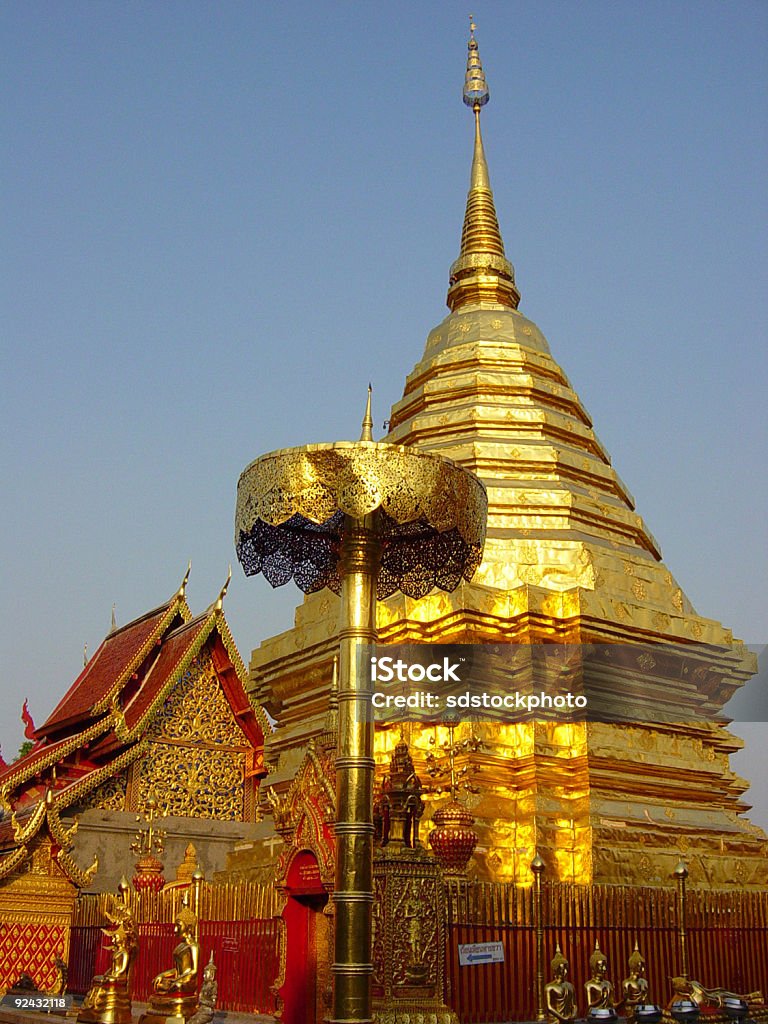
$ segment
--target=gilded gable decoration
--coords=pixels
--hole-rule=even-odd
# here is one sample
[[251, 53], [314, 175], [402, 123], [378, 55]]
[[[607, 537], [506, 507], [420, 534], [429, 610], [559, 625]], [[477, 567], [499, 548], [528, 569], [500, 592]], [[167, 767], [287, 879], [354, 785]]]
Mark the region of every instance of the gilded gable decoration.
[[245, 755], [243, 751], [222, 750], [176, 744], [152, 743], [149, 747], [149, 756], [140, 764], [138, 804], [144, 806], [153, 790], [166, 815], [207, 818], [223, 820], [242, 820], [244, 809]]
[[272, 809], [276, 829], [283, 838], [285, 844], [276, 865], [276, 880], [278, 887], [283, 887], [294, 858], [305, 849], [312, 852], [317, 860], [323, 885], [329, 889], [333, 888], [335, 852], [332, 828], [335, 817], [335, 792], [331, 780], [336, 777], [333, 754], [328, 749], [318, 749], [312, 741], [288, 793], [283, 797], [276, 796], [271, 789], [267, 789], [267, 799]]
[[224, 745], [232, 747], [248, 747], [248, 741], [236, 723], [230, 706], [222, 690], [209, 653], [203, 650], [196, 658], [177, 684], [156, 715], [150, 733], [153, 737], [182, 741]]
[[83, 808], [97, 808], [105, 810], [112, 810], [121, 811], [125, 809], [127, 782], [127, 771], [121, 771], [116, 775], [109, 778], [95, 788], [83, 802]]

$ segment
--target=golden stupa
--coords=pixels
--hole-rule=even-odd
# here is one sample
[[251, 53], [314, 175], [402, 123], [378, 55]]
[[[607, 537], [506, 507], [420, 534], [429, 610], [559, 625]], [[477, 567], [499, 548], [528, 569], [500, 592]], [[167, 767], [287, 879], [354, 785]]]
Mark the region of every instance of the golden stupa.
[[[445, 455], [476, 474], [488, 488], [488, 535], [483, 563], [472, 580], [450, 594], [436, 591], [417, 601], [400, 595], [378, 604], [378, 632], [383, 643], [596, 643], [692, 646], [689, 679], [657, 677], [668, 690], [715, 684], [723, 699], [755, 673], [754, 659], [721, 623], [699, 616], [661, 558], [660, 550], [594, 431], [589, 416], [538, 327], [517, 310], [520, 297], [498, 225], [479, 121], [489, 93], [472, 31], [463, 98], [474, 114], [474, 151], [459, 255], [450, 270], [449, 315], [429, 333], [423, 355], [407, 378], [404, 393], [391, 412], [387, 441]], [[744, 817], [742, 795], [748, 784], [729, 768], [729, 754], [743, 746], [726, 728], [728, 718], [717, 717], [692, 725], [570, 723], [468, 724], [481, 740], [458, 759], [470, 763], [477, 793], [464, 797], [474, 815], [479, 839], [472, 870], [481, 878], [531, 883], [530, 862], [538, 849], [552, 879], [666, 886], [683, 854], [699, 887], [764, 887], [768, 870], [767, 836]], [[275, 766], [269, 778], [276, 792], [288, 790], [313, 739], [324, 732], [338, 628], [338, 599], [327, 591], [308, 596], [296, 611], [294, 628], [260, 643], [251, 656], [250, 673], [253, 698], [277, 720], [266, 758]], [[415, 765], [422, 777], [426, 754], [445, 729], [413, 725], [408, 736]], [[399, 738], [398, 729], [377, 733], [377, 761], [381, 772]], [[424, 833], [442, 795], [428, 801]]]

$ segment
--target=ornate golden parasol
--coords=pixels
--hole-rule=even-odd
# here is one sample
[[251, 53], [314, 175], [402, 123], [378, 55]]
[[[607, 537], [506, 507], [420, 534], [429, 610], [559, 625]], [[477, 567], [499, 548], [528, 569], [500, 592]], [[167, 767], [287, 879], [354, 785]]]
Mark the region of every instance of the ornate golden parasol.
[[375, 602], [399, 591], [418, 599], [435, 587], [450, 591], [471, 578], [481, 559], [485, 533], [487, 500], [484, 487], [477, 479], [450, 460], [371, 440], [370, 387], [361, 440], [281, 450], [259, 457], [243, 471], [238, 486], [235, 539], [238, 557], [247, 576], [261, 573], [275, 587], [292, 580], [307, 594], [328, 587], [341, 595], [339, 665], [339, 731], [337, 753], [336, 883], [333, 897], [336, 908], [333, 1021], [371, 1022], [371, 929], [373, 841], [373, 724], [370, 712], [371, 683], [358, 658], [359, 646], [376, 642]]

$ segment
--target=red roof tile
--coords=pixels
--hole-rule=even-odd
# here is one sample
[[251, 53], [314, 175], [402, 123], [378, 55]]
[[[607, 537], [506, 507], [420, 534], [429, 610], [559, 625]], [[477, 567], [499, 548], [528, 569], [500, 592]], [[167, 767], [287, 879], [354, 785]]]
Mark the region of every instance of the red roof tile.
[[210, 626], [210, 616], [206, 613], [182, 625], [172, 633], [166, 635], [154, 665], [150, 668], [137, 693], [124, 710], [126, 724], [131, 731], [141, 719], [164, 686], [174, 678], [174, 670], [190, 651], [202, 634]]
[[235, 671], [223, 673], [217, 672], [223, 690], [233, 712], [237, 724], [244, 733], [247, 740], [254, 748], [263, 748], [264, 740], [263, 731], [253, 708], [249, 701], [241, 682]]
[[78, 722], [87, 717], [92, 706], [107, 694], [112, 687], [126, 671], [167, 614], [171, 606], [170, 602], [107, 636], [71, 687], [43, 725], [35, 731], [37, 736], [46, 736], [68, 724]]
[[65, 746], [68, 738], [65, 738], [54, 743], [45, 743], [38, 746], [23, 757], [15, 761], [0, 772], [0, 785], [21, 769], [27, 770], [35, 765], [38, 761], [42, 762], [45, 757], [56, 752]]

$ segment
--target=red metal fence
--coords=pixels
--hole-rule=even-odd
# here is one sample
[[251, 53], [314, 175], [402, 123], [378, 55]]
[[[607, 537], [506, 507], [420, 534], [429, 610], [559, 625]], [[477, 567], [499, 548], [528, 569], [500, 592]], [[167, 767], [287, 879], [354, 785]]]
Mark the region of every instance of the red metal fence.
[[280, 921], [275, 918], [263, 920], [251, 920], [228, 922], [205, 921], [201, 927], [201, 947], [206, 961], [212, 949], [217, 966], [218, 1004], [221, 1008], [242, 1012], [272, 1013], [277, 1007], [271, 986], [277, 977], [280, 964]]
[[[449, 1002], [463, 1024], [536, 1019], [535, 967], [536, 937], [532, 890], [501, 883], [473, 883], [451, 880], [448, 885], [449, 945], [447, 959], [450, 993]], [[543, 885], [545, 976], [550, 979], [549, 964], [558, 942], [569, 962], [579, 1004], [583, 1004], [583, 985], [589, 976], [589, 959], [597, 939], [609, 962], [609, 975], [619, 992], [622, 979], [628, 975], [627, 961], [636, 941], [646, 960], [651, 999], [665, 1005], [671, 997], [670, 976], [681, 973], [674, 890], [604, 886], [582, 886], [554, 883]], [[737, 992], [768, 991], [768, 893], [688, 892], [687, 908], [688, 973], [708, 987], [722, 986]], [[458, 944], [497, 941], [504, 943], [505, 962], [459, 966]]]
[[[535, 1019], [535, 924], [532, 890], [505, 883], [482, 883], [452, 880], [447, 884], [449, 1002], [464, 1024]], [[549, 964], [557, 942], [571, 964], [571, 976], [583, 1011], [583, 985], [589, 974], [589, 958], [597, 939], [609, 962], [609, 975], [618, 991], [627, 972], [627, 961], [636, 941], [645, 956], [652, 1000], [666, 1005], [671, 995], [669, 976], [681, 973], [674, 889], [543, 884], [545, 974], [549, 979]], [[204, 963], [213, 951], [218, 968], [219, 1008], [241, 1012], [274, 1012], [276, 999], [270, 987], [278, 975], [283, 935], [276, 894], [270, 886], [245, 883], [229, 886], [203, 885], [200, 897], [200, 945]], [[687, 939], [689, 974], [709, 987], [722, 986], [737, 992], [768, 991], [768, 892], [704, 892], [690, 889], [687, 900]], [[147, 1000], [154, 975], [170, 967], [176, 939], [172, 925], [183, 895], [179, 890], [133, 898], [141, 946], [134, 974], [134, 999]], [[108, 965], [100, 929], [106, 922], [104, 907], [109, 895], [82, 897], [76, 911], [70, 946], [69, 991], [84, 994], [94, 973]], [[505, 962], [459, 967], [458, 944], [501, 940], [505, 951]]]

